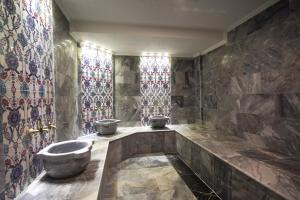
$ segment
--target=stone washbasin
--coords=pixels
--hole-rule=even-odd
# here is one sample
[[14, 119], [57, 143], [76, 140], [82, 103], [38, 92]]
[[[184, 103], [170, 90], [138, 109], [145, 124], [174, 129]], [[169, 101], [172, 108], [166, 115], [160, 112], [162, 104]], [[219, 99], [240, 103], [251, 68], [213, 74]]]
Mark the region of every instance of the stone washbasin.
[[52, 144], [43, 149], [37, 153], [37, 158], [42, 160], [44, 165], [44, 169], [49, 176], [53, 178], [65, 178], [73, 176], [83, 171], [86, 167], [90, 161], [91, 157], [91, 152], [93, 141], [73, 140], [69, 140], [71, 141], [66, 141]]
[[169, 117], [161, 115], [157, 115], [155, 116], [150, 116], [149, 123], [150, 121], [150, 126], [153, 128], [164, 128], [168, 121], [169, 121]]
[[95, 121], [94, 123], [94, 127], [97, 132], [101, 135], [107, 135], [114, 134], [116, 132], [118, 124], [120, 121], [121, 120], [113, 119], [105, 119], [103, 120]]

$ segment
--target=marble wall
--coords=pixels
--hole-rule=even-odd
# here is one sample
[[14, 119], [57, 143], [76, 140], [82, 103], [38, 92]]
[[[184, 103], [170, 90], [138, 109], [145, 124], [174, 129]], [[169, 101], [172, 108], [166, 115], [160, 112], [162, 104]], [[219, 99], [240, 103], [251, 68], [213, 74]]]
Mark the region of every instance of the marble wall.
[[[190, 167], [197, 176], [212, 188], [221, 199], [226, 200], [273, 200], [294, 199], [298, 199], [292, 188], [288, 193], [290, 195], [283, 198], [286, 194], [278, 194], [273, 190], [263, 185], [259, 178], [264, 180], [261, 176], [262, 173], [268, 177], [268, 183], [274, 187], [274, 184], [280, 188], [283, 185], [288, 185], [288, 182], [282, 183], [275, 183], [287, 178], [282, 175], [278, 175], [278, 171], [271, 168], [260, 166], [257, 161], [251, 162], [246, 162], [249, 171], [249, 169], [253, 170], [258, 178], [256, 179], [246, 170], [245, 172], [233, 167], [233, 160], [237, 160], [239, 164], [245, 161], [233, 151], [229, 153], [231, 159], [225, 161], [223, 157], [212, 149], [220, 148], [220, 145], [210, 137], [209, 143], [210, 141], [213, 145], [205, 148], [182, 135], [176, 133], [176, 146], [179, 157]], [[227, 150], [221, 149], [225, 152]], [[227, 141], [221, 141], [225, 143]]]
[[114, 88], [115, 88], [114, 92], [115, 118], [122, 120], [120, 126], [141, 126], [141, 108], [140, 79], [139, 64], [140, 58], [137, 56], [114, 56]]
[[[4, 154], [2, 153], [0, 153], [0, 199], [3, 200], [5, 199], [5, 176], [4, 159]], [[0, 116], [1, 122], [0, 120], [1, 125], [0, 130], [0, 152], [3, 152], [4, 148], [3, 147], [3, 143], [2, 126], [2, 113]]]
[[[200, 86], [199, 78], [200, 72], [200, 67], [199, 60], [195, 60], [187, 58], [171, 58], [171, 124], [186, 123], [194, 123], [198, 117], [198, 113], [195, 111], [199, 109], [200, 98], [198, 94]], [[114, 56], [115, 78], [115, 101], [115, 118], [122, 120], [121, 126], [141, 126], [141, 104], [140, 81], [140, 75], [139, 66], [140, 58], [137, 56]]]
[[171, 124], [182, 124], [195, 123], [197, 118], [197, 112], [195, 111], [199, 109], [198, 91], [197, 88], [199, 88], [199, 75], [200, 71], [199, 64], [194, 59], [186, 58], [171, 58], [171, 101], [172, 105], [171, 110]]
[[[41, 149], [53, 142], [55, 133], [53, 130], [33, 135], [27, 134], [26, 130], [30, 127], [37, 129], [38, 119], [41, 119], [44, 125], [51, 121], [55, 123], [54, 100], [54, 85], [53, 58], [53, 37], [52, 0], [33, 0], [15, 1], [9, 0], [0, 2], [0, 86], [1, 133], [0, 170], [1, 182], [0, 186], [2, 190], [0, 197], [7, 199], [13, 199], [42, 171], [42, 163], [36, 159], [35, 154]], [[5, 190], [3, 195], [3, 185]]]
[[78, 64], [77, 45], [75, 41], [69, 34], [69, 23], [58, 7], [54, 1], [53, 6], [54, 28], [54, 33], [53, 37], [54, 43], [54, 57], [55, 79], [56, 83], [55, 86], [56, 94], [55, 92], [56, 104], [55, 103], [56, 111], [56, 126], [59, 131], [57, 131], [56, 138], [57, 141], [62, 141], [76, 138], [80, 135], [79, 122], [78, 101], [79, 103], [78, 93], [79, 95], [78, 78]]
[[264, 11], [228, 33], [228, 43], [225, 45], [201, 57], [201, 89], [202, 117], [205, 122], [209, 124], [213, 124], [220, 134], [229, 134], [236, 135], [264, 148], [268, 148], [274, 151], [292, 155], [300, 155], [300, 81], [299, 77], [300, 67], [300, 11], [296, 4], [290, 5], [288, 1], [283, 0]]

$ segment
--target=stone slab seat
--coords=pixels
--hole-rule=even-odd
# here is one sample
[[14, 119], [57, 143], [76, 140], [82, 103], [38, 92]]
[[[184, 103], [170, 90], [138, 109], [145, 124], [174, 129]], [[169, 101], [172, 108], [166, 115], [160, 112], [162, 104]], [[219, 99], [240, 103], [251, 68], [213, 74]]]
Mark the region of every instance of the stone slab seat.
[[176, 131], [176, 139], [177, 151], [181, 159], [205, 182], [224, 200], [300, 200], [300, 159], [277, 154], [254, 146], [235, 136], [223, 136], [215, 134], [214, 131], [207, 130], [195, 125], [173, 125], [168, 128]]
[[[109, 177], [109, 168], [131, 157], [141, 154], [157, 153], [176, 154], [205, 182], [224, 200], [298, 200], [300, 196], [299, 183], [300, 183], [299, 174], [295, 166], [295, 170], [285, 170], [280, 168], [272, 163], [284, 158], [262, 152], [247, 144], [242, 140], [235, 137], [225, 137], [217, 136], [211, 132], [204, 129], [200, 129], [195, 125], [170, 125], [168, 129], [158, 130], [154, 130], [149, 127], [125, 127], [119, 128], [116, 135], [104, 137], [98, 137], [96, 134], [82, 137], [80, 139], [94, 140], [95, 142], [92, 152], [92, 156], [91, 161], [86, 170], [78, 176], [67, 179], [59, 180], [51, 179], [43, 173], [30, 185], [26, 191], [19, 195], [17, 199], [43, 200], [66, 199], [87, 199], [91, 200], [95, 199], [103, 199], [103, 189], [105, 180]], [[291, 167], [295, 164], [290, 162]]]

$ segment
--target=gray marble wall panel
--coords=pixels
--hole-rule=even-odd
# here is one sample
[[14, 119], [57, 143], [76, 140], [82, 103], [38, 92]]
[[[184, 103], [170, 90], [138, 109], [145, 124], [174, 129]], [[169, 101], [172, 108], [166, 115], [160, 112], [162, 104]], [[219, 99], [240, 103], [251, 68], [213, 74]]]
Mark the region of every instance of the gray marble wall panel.
[[283, 198], [272, 192], [270, 192], [260, 184], [259, 184], [251, 179], [240, 172], [236, 170], [232, 170], [231, 187], [231, 199], [234, 200], [245, 200], [243, 199], [252, 200], [283, 200]]
[[108, 161], [108, 168], [112, 167], [121, 162], [121, 161], [127, 159], [127, 158], [124, 159], [125, 155], [123, 150], [124, 146], [123, 144], [123, 140], [120, 139], [110, 142], [109, 147], [107, 153]]
[[120, 126], [141, 126], [141, 121], [140, 117], [141, 109], [140, 98], [141, 100], [140, 89], [140, 84], [139, 61], [139, 57], [135, 56], [114, 56], [115, 80], [114, 78], [115, 84], [114, 92], [115, 98], [115, 118], [122, 120]]
[[1, 192], [0, 193], [0, 200], [5, 200], [5, 191]]
[[56, 120], [57, 132], [56, 130], [57, 141], [62, 141], [77, 138], [80, 134], [78, 126], [78, 119], [79, 115], [78, 108], [78, 83], [77, 44], [69, 34], [69, 23], [58, 7], [55, 3], [53, 3], [54, 27], [54, 50], [55, 56], [54, 60], [55, 76], [55, 96]]
[[[196, 84], [195, 93], [196, 97], [195, 104], [195, 110], [201, 110], [202, 108], [202, 100], [201, 102], [202, 94], [202, 81], [203, 77], [201, 72], [202, 68], [201, 61], [201, 57], [199, 56], [194, 59], [194, 63], [196, 75]], [[202, 113], [203, 112], [195, 112], [195, 121], [197, 122], [201, 121], [203, 116]]]
[[214, 157], [212, 157], [212, 174], [213, 172], [212, 179], [213, 179], [212, 188], [214, 188], [215, 192], [224, 200], [228, 199], [226, 200], [232, 199], [232, 188], [231, 184], [232, 176], [232, 168], [223, 161], [218, 158]]
[[135, 138], [136, 140], [135, 136], [128, 136], [123, 138], [122, 139], [122, 160], [126, 160], [128, 158], [132, 157], [137, 154], [137, 148]]
[[192, 162], [192, 144], [189, 140], [185, 139], [182, 135], [178, 134], [176, 134], [176, 146], [177, 152], [180, 158], [189, 166], [191, 166]]
[[176, 146], [176, 136], [174, 132], [167, 132], [169, 133], [165, 133], [164, 142], [164, 152], [168, 154], [169, 152], [169, 154], [173, 154], [177, 153]]
[[300, 9], [300, 1], [296, 0], [289, 0], [290, 4], [290, 8], [291, 10], [295, 10]]
[[171, 110], [171, 124], [186, 123], [194, 123], [196, 120], [196, 114], [195, 110], [200, 107], [198, 107], [198, 102], [199, 104], [197, 93], [197, 86], [199, 86], [199, 69], [197, 64], [193, 59], [183, 58], [171, 58], [171, 101], [172, 105]]
[[5, 180], [4, 182], [5, 178], [5, 173], [4, 169], [5, 165], [4, 160], [4, 155], [3, 151], [4, 153], [3, 139], [2, 122], [3, 115], [1, 109], [0, 111], [0, 200], [4, 199], [4, 194]]
[[[151, 153], [152, 148], [151, 137], [151, 133], [144, 133], [140, 134], [138, 133], [133, 136], [132, 140], [135, 141], [134, 145], [138, 154], [147, 154]], [[161, 141], [157, 141], [157, 143], [159, 142]]]
[[[192, 169], [204, 182], [210, 186], [213, 186], [213, 170], [212, 163], [213, 159], [209, 153], [197, 145], [193, 143], [192, 142], [191, 147], [191, 165], [189, 165]], [[187, 154], [183, 154], [179, 152], [178, 153], [179, 155], [186, 160], [187, 159], [189, 160], [190, 158], [184, 158], [188, 155]], [[185, 142], [183, 144], [187, 143], [185, 138], [182, 139], [177, 142], [180, 143], [183, 141]], [[180, 144], [177, 146], [181, 146]]]
[[0, 132], [0, 153], [1, 151], [0, 156], [0, 199], [2, 200], [1, 195], [3, 191], [3, 198], [4, 196], [4, 192], [5, 184], [4, 179], [5, 181], [5, 171], [3, 170], [5, 170], [4, 166], [5, 168], [4, 161], [4, 155], [2, 154], [3, 150], [3, 148], [2, 138], [1, 138], [2, 136]]
[[[179, 134], [176, 134], [176, 142], [178, 154], [181, 159], [192, 169], [194, 173], [218, 194], [219, 197], [224, 200], [243, 200], [247, 199], [252, 200], [283, 200], [283, 198], [270, 189], [266, 188], [260, 183], [256, 181], [248, 175], [246, 175], [236, 169], [223, 160], [220, 159], [211, 152], [199, 145]], [[256, 164], [251, 167], [255, 168]]]
[[278, 152], [291, 155], [300, 155], [300, 131], [299, 127], [300, 121], [300, 81], [299, 77], [300, 73], [300, 10], [294, 1], [282, 0], [228, 33], [228, 43], [221, 47], [208, 53], [201, 57], [200, 93], [201, 105], [200, 112], [204, 121], [214, 126], [220, 134], [236, 135], [262, 147]]
[[140, 154], [159, 153], [172, 154], [176, 154], [176, 140], [174, 132], [170, 131], [171, 132], [158, 132], [152, 133], [154, 132], [136, 133], [110, 142], [108, 152], [107, 159], [108, 163], [107, 167], [111, 167], [114, 166], [122, 161]]
[[[2, 200], [1, 196], [2, 197], [3, 196], [3, 200], [5, 195], [4, 196], [5, 177], [4, 166], [5, 168], [4, 157], [4, 151], [3, 147], [4, 149], [3, 142], [3, 132], [2, 128], [3, 120], [3, 112], [1, 108], [0, 110], [0, 199]], [[2, 194], [3, 192], [3, 195]]]
[[150, 137], [151, 145], [151, 153], [155, 153], [164, 152], [165, 137], [165, 133], [159, 133], [159, 132], [154, 134], [152, 133]]

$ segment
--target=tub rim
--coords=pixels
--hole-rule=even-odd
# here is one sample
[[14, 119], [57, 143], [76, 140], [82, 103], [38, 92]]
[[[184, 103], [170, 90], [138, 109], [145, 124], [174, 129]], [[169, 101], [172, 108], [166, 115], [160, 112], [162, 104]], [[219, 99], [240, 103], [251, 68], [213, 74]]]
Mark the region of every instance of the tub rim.
[[[51, 144], [39, 151], [36, 155], [38, 159], [48, 160], [55, 161], [67, 160], [72, 159], [77, 159], [86, 157], [86, 153], [90, 152], [94, 143], [94, 141], [93, 140], [89, 141], [85, 140], [67, 140], [69, 141], [65, 141]], [[78, 150], [65, 153], [50, 153], [49, 150], [54, 147], [70, 143], [76, 143], [76, 142], [88, 144], [86, 146]]]

